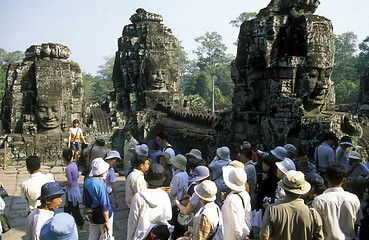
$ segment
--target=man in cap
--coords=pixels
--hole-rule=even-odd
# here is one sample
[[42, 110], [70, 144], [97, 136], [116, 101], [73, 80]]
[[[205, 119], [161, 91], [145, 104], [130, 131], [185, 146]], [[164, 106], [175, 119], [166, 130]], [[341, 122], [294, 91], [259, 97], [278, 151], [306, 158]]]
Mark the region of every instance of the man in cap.
[[315, 158], [317, 169], [319, 174], [323, 177], [326, 172], [328, 165], [334, 163], [336, 159], [335, 158], [334, 148], [337, 144], [338, 143], [338, 139], [334, 133], [332, 132], [326, 132], [323, 138], [323, 141], [320, 146], [318, 146], [315, 150], [314, 158]]
[[[135, 194], [132, 200], [131, 206], [128, 219], [127, 236], [127, 240], [157, 239], [168, 239], [170, 235], [168, 229], [169, 225], [168, 221], [172, 218], [171, 203], [168, 194], [160, 188], [164, 181], [164, 169], [161, 165], [153, 163], [150, 167], [145, 175], [145, 179], [148, 184], [148, 189], [143, 190]], [[151, 238], [153, 234], [158, 238]]]
[[20, 188], [20, 194], [22, 198], [26, 199], [28, 203], [27, 206], [27, 210], [30, 212], [36, 209], [40, 204], [38, 198], [41, 194], [41, 188], [45, 183], [50, 182], [54, 182], [54, 178], [52, 174], [48, 173], [44, 174], [40, 171], [41, 165], [41, 159], [37, 156], [29, 156], [26, 160], [26, 164], [28, 172], [30, 173], [30, 177], [26, 180], [21, 183]]
[[145, 181], [144, 174], [149, 168], [149, 160], [147, 157], [143, 156], [136, 156], [133, 162], [133, 167], [134, 167], [133, 171], [129, 174], [126, 180], [125, 191], [125, 200], [128, 207], [130, 208], [132, 199], [135, 194], [136, 193], [142, 190], [148, 189], [147, 188], [147, 182]]
[[110, 165], [101, 158], [97, 158], [92, 161], [91, 166], [91, 171], [88, 178], [87, 177], [84, 183], [83, 196], [83, 201], [84, 206], [95, 210], [92, 219], [90, 223], [89, 232], [89, 240], [96, 240], [100, 239], [101, 234], [108, 230], [109, 235], [113, 237], [113, 209], [110, 203], [109, 196], [107, 192], [107, 186], [102, 180], [106, 174], [110, 167]]
[[223, 227], [224, 235], [224, 239], [231, 240], [245, 239], [250, 233], [251, 225], [251, 206], [250, 197], [245, 188], [245, 184], [247, 180], [247, 176], [245, 172], [240, 168], [235, 168], [231, 166], [224, 166], [223, 169], [223, 174], [224, 180], [226, 184], [231, 190], [223, 203], [221, 210], [224, 224]]
[[[109, 195], [112, 195], [114, 199], [114, 204], [116, 210], [119, 206], [119, 202], [117, 197], [116, 184], [116, 178], [114, 168], [116, 167], [117, 163], [117, 162], [122, 160], [118, 151], [114, 150], [112, 150], [108, 152], [106, 157], [105, 160], [110, 166], [110, 167], [104, 179], [103, 179], [107, 186]], [[111, 202], [113, 202], [111, 197], [110, 198]]]
[[36, 199], [41, 201], [40, 207], [30, 213], [27, 218], [26, 227], [26, 240], [38, 240], [39, 238], [41, 229], [45, 222], [52, 218], [54, 215], [54, 209], [58, 209], [62, 202], [61, 196], [67, 191], [62, 189], [59, 183], [53, 182], [49, 182], [42, 185], [41, 191], [41, 195]]
[[131, 169], [131, 159], [134, 155], [135, 151], [135, 147], [138, 145], [138, 141], [135, 139], [130, 131], [126, 131], [124, 134], [125, 142], [124, 140], [123, 155], [123, 160], [125, 172], [125, 176], [127, 177]]
[[334, 164], [327, 167], [325, 175], [325, 179], [328, 184], [328, 189], [314, 199], [313, 206], [319, 213], [323, 221], [323, 230], [325, 239], [356, 239], [355, 229], [355, 225], [360, 219], [357, 218], [360, 211], [360, 201], [356, 195], [346, 191], [341, 187], [345, 181], [346, 172], [343, 166], [338, 164]]
[[339, 164], [340, 164], [345, 167], [346, 171], [349, 170], [349, 166], [348, 157], [349, 155], [347, 149], [353, 146], [352, 145], [351, 137], [347, 136], [343, 136], [340, 141], [339, 145], [336, 150], [335, 152], [336, 156], [336, 163]]
[[286, 240], [303, 239], [307, 240], [318, 239], [323, 239], [323, 235], [321, 227], [322, 225], [321, 219], [318, 213], [314, 209], [310, 210], [304, 203], [300, 196], [307, 193], [310, 189], [310, 184], [305, 181], [303, 172], [292, 170], [286, 173], [282, 180], [277, 183], [284, 189], [286, 194], [285, 198], [281, 202], [272, 204], [265, 210], [260, 231], [260, 240], [273, 239], [282, 239]]
[[88, 175], [91, 170], [91, 161], [97, 158], [105, 158], [107, 150], [106, 150], [105, 146], [106, 140], [104, 136], [97, 136], [93, 145], [92, 146], [85, 148], [83, 152], [83, 155], [85, 159], [85, 165], [86, 171], [85, 169], [84, 175]]

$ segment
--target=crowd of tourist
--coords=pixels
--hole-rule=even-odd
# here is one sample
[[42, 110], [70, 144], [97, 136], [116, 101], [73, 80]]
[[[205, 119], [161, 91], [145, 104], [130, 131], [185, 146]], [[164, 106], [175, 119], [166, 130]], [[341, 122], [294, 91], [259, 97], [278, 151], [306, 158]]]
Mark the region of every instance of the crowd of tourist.
[[[76, 144], [70, 143], [73, 149], [68, 148], [63, 151], [62, 157], [66, 166], [65, 170], [66, 182], [55, 183], [52, 174], [43, 174], [40, 170], [41, 163], [39, 158], [35, 156], [27, 157], [26, 164], [31, 177], [21, 184], [21, 194], [28, 202], [27, 239], [78, 239], [78, 232], [88, 232], [90, 240], [113, 239], [113, 228], [114, 212], [124, 201], [129, 209], [127, 232], [127, 240], [177, 239], [182, 240], [221, 239], [229, 240], [244, 239], [363, 239], [369, 235], [367, 196], [353, 194], [343, 189], [347, 183], [361, 180], [363, 185], [368, 185], [369, 172], [348, 136], [342, 137], [339, 141], [333, 132], [326, 133], [321, 144], [316, 148], [313, 156], [291, 144], [277, 147], [268, 151], [254, 151], [249, 141], [245, 140], [233, 154], [227, 146], [219, 146], [214, 154], [213, 160], [208, 163], [203, 159], [201, 151], [195, 148], [183, 155], [175, 147], [170, 144], [168, 136], [163, 132], [157, 133], [156, 138], [146, 143], [137, 141], [130, 132], [124, 132], [125, 141], [122, 155], [116, 150], [106, 151], [103, 147], [106, 140], [103, 136], [98, 136], [94, 144], [84, 150], [86, 169], [82, 197], [78, 185], [79, 172], [75, 162]], [[125, 199], [119, 199], [116, 190], [116, 179], [114, 169], [119, 161], [123, 163], [126, 175]], [[63, 195], [65, 195], [64, 213], [54, 214], [53, 210], [60, 207]], [[84, 206], [84, 213], [80, 211], [79, 206], [81, 199]], [[85, 221], [89, 221], [88, 229], [84, 226]]]

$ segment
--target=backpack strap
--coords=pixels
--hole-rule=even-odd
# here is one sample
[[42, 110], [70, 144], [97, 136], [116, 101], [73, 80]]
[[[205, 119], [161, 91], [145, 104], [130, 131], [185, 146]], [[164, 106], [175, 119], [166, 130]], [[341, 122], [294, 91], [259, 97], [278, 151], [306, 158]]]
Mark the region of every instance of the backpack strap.
[[239, 193], [234, 193], [237, 195], [241, 198], [242, 203], [243, 207], [244, 210], [245, 208], [245, 204], [243, 199]]

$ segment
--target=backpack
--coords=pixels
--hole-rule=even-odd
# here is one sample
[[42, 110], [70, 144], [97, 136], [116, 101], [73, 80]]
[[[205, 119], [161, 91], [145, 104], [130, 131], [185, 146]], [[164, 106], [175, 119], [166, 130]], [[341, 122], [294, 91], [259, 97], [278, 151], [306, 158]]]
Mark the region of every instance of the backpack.
[[179, 154], [181, 154], [181, 152], [174, 148], [172, 147], [174, 146], [168, 146], [164, 148], [163, 152], [165, 152], [165, 150], [169, 148], [173, 149], [173, 150], [175, 154], [175, 156]]

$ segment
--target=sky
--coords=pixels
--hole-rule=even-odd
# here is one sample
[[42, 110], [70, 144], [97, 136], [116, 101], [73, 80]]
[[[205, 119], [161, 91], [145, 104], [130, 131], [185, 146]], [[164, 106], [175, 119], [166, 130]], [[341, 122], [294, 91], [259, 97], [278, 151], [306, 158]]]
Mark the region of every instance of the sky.
[[[234, 44], [238, 36], [238, 29], [228, 24], [243, 12], [257, 12], [268, 5], [270, 0], [125, 0], [0, 0], [0, 47], [8, 52], [19, 50], [24, 51], [32, 45], [39, 45], [43, 43], [58, 43], [68, 46], [72, 53], [69, 59], [79, 63], [82, 71], [96, 75], [99, 66], [105, 63], [104, 57], [113, 56], [118, 49], [117, 40], [122, 34], [123, 27], [131, 23], [129, 19], [135, 12], [137, 8], [143, 8], [147, 11], [163, 15], [163, 24], [172, 29], [173, 33], [181, 43], [190, 58], [194, 58], [192, 51], [196, 49], [198, 45], [194, 39], [207, 33], [215, 31], [222, 36], [223, 42], [228, 48], [227, 52], [236, 56], [236, 48]], [[369, 35], [369, 7], [368, 0], [319, 0], [322, 1], [315, 14], [323, 16], [331, 20], [333, 24], [335, 34], [341, 34], [348, 31], [353, 31], [358, 37], [359, 43]]]

